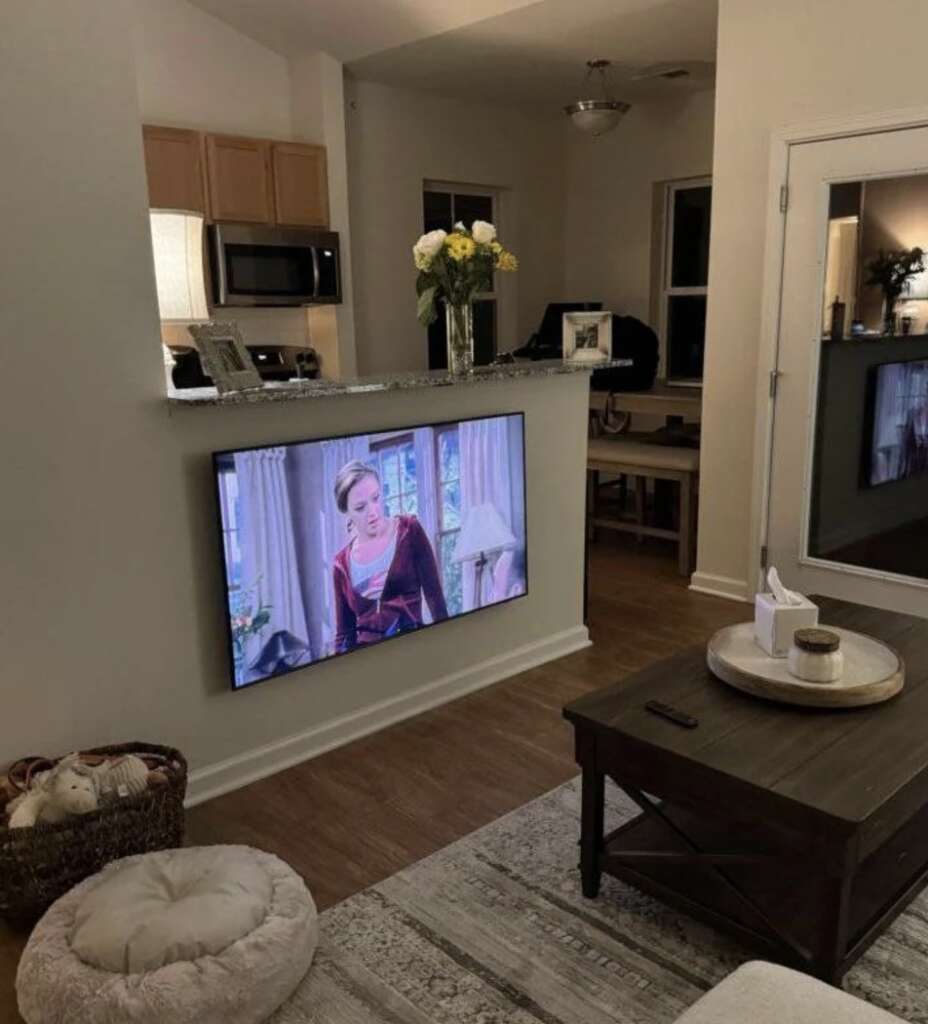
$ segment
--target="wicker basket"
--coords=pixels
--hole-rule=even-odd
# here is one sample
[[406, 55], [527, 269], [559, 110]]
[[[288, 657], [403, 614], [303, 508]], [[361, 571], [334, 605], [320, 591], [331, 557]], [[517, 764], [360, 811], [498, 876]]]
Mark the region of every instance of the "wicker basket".
[[83, 879], [95, 873], [112, 860], [127, 856], [182, 845], [184, 830], [184, 799], [187, 781], [187, 764], [182, 754], [173, 748], [135, 742], [92, 749], [87, 754], [113, 756], [129, 754], [155, 755], [165, 759], [167, 783], [147, 788], [144, 793], [120, 799], [95, 811], [74, 817], [57, 824], [38, 824], [29, 828], [10, 829], [0, 823], [0, 917], [26, 922], [36, 919], [58, 898]]

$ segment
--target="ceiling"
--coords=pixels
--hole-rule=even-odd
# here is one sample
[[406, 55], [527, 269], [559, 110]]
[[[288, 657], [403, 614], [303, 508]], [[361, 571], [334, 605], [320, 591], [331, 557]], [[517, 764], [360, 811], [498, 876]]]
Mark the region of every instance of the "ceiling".
[[[713, 87], [718, 0], [454, 0], [192, 0], [196, 5], [285, 56], [321, 49], [341, 59], [354, 77], [410, 88], [510, 103], [560, 104], [587, 97], [583, 81], [586, 61], [595, 57], [614, 61], [611, 78], [612, 97], [634, 103]], [[635, 77], [641, 69], [664, 64], [684, 67], [690, 74], [674, 80]]]
[[467, 24], [531, 5], [532, 0], [381, 0], [190, 0], [194, 4], [283, 56], [293, 56], [321, 49], [344, 62], [459, 28]]
[[[435, 36], [349, 62], [348, 68], [355, 77], [448, 94], [511, 102], [561, 104], [579, 98], [602, 98], [599, 85], [590, 91], [584, 85], [587, 59], [605, 58], [615, 62], [610, 74], [612, 97], [632, 102], [709, 88], [714, 84], [717, 11], [717, 0], [544, 0], [538, 3]], [[684, 68], [689, 75], [672, 80], [653, 78], [635, 80], [641, 70], [667, 64]]]

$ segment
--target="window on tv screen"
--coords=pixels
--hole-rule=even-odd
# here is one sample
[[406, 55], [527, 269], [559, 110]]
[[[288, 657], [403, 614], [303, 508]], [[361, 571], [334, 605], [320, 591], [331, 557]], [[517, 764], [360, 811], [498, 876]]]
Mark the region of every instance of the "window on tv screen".
[[233, 685], [238, 688], [524, 595], [527, 591], [523, 415], [512, 414], [298, 443], [218, 453], [214, 457], [221, 524]]

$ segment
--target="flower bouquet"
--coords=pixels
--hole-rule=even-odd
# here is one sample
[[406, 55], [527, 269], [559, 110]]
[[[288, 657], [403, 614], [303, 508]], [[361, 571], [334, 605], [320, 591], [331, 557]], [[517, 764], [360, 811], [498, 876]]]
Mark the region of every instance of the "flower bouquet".
[[413, 248], [414, 263], [419, 272], [416, 281], [418, 320], [426, 328], [438, 318], [436, 302], [441, 299], [445, 303], [450, 371], [455, 374], [465, 374], [471, 371], [473, 363], [473, 300], [478, 293], [491, 290], [494, 270], [509, 272], [518, 270], [518, 260], [499, 243], [495, 226], [480, 220], [473, 222], [470, 231], [461, 223], [456, 224], [453, 231], [435, 230], [422, 235]]
[[883, 317], [883, 334], [892, 336], [896, 331], [895, 307], [901, 295], [908, 293], [913, 277], [924, 272], [926, 268], [926, 254], [919, 246], [909, 249], [892, 250], [886, 251], [880, 249], [875, 257], [866, 264], [866, 269], [869, 275], [865, 282], [865, 286], [878, 286], [882, 289], [884, 298]]

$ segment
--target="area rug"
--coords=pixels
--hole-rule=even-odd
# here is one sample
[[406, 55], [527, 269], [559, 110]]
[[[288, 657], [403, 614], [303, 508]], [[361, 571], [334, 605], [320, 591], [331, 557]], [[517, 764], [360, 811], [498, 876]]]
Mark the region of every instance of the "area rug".
[[[314, 965], [294, 997], [272, 1019], [272, 1024], [624, 1024], [667, 1024], [752, 954], [733, 940], [613, 879], [605, 878], [599, 899], [590, 902], [580, 894], [578, 862], [579, 784], [576, 779], [375, 886], [335, 906], [321, 916], [321, 941]], [[928, 1024], [928, 894], [913, 902], [845, 977], [845, 989], [916, 1024]], [[607, 802], [608, 827], [614, 827], [638, 812], [617, 789], [610, 790]]]

